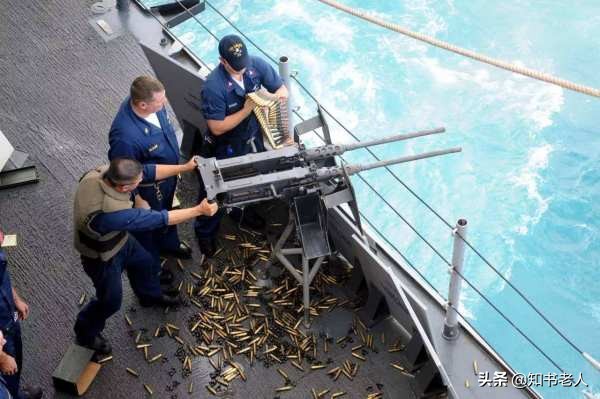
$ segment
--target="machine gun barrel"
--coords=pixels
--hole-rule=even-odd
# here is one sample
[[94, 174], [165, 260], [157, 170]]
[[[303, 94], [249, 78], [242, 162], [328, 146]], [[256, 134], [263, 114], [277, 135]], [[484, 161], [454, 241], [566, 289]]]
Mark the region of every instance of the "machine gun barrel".
[[331, 144], [304, 150], [302, 154], [303, 158], [307, 161], [312, 161], [340, 155], [347, 151], [394, 142], [435, 134], [444, 133], [446, 128], [441, 127], [430, 130], [425, 130], [386, 137], [379, 139], [351, 144]]
[[424, 153], [375, 162], [373, 163], [363, 165], [357, 164], [353, 164], [337, 167], [321, 168], [317, 170], [317, 180], [326, 180], [341, 175], [344, 169], [348, 175], [352, 175], [364, 171], [387, 166], [428, 158], [454, 153], [461, 152], [463, 148], [457, 147], [448, 149], [433, 151]]

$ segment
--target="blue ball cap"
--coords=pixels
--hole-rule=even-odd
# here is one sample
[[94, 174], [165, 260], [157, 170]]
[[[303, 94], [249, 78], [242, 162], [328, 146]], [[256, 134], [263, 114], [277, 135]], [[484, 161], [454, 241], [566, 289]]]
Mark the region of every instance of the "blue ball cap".
[[219, 43], [219, 53], [222, 58], [225, 59], [234, 70], [239, 71], [246, 67], [249, 62], [249, 58], [247, 49], [244, 43], [240, 37], [232, 34], [223, 37]]

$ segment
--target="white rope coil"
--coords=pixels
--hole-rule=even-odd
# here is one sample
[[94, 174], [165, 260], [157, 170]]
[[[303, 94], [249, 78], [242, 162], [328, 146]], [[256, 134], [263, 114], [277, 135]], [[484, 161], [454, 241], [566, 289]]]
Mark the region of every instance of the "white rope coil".
[[427, 35], [412, 31], [401, 26], [367, 14], [363, 11], [346, 6], [338, 2], [330, 0], [317, 0], [323, 3], [357, 17], [390, 30], [430, 44], [435, 46], [499, 68], [562, 87], [569, 90], [596, 97], [600, 97], [600, 89], [595, 88], [582, 85], [548, 74], [513, 64], [508, 62], [483, 55], [467, 49], [462, 48]]

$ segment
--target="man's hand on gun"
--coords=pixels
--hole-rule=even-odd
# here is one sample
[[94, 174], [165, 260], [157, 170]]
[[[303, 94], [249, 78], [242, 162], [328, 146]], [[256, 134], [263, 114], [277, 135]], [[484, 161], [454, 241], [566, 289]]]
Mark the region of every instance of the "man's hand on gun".
[[188, 172], [190, 172], [196, 169], [197, 165], [196, 159], [197, 158], [193, 157], [185, 164], [185, 170]]
[[209, 202], [206, 198], [204, 199], [203, 199], [201, 203], [196, 206], [197, 209], [200, 215], [209, 216], [213, 216], [218, 210], [218, 206], [216, 202]]

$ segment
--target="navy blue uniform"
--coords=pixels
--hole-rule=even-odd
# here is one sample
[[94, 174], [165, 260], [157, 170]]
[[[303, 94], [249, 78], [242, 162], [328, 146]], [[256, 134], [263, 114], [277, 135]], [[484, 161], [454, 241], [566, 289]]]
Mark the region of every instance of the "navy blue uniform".
[[0, 375], [0, 399], [11, 399], [13, 398], [8, 389], [6, 381]]
[[[135, 159], [144, 165], [153, 164], [163, 164], [174, 165], [179, 164], [179, 148], [174, 130], [164, 107], [156, 113], [160, 124], [160, 128], [136, 115], [132, 108], [129, 96], [122, 104], [112, 124], [109, 135], [109, 152], [107, 157], [111, 160], [117, 158], [126, 157]], [[144, 182], [138, 187], [138, 191], [142, 198], [147, 201], [152, 209], [158, 211], [171, 209], [178, 177], [174, 176], [163, 180], [149, 183]], [[143, 246], [158, 259], [159, 250], [175, 250], [179, 248], [180, 242], [177, 233], [176, 226], [168, 226], [155, 231], [138, 231], [133, 234]], [[160, 272], [160, 265], [156, 273]]]
[[[202, 88], [202, 109], [205, 120], [223, 120], [228, 116], [240, 111], [244, 106], [246, 94], [260, 90], [261, 85], [270, 92], [275, 92], [284, 84], [274, 68], [265, 61], [258, 57], [250, 56], [249, 63], [243, 75], [244, 88], [240, 87], [233, 79], [221, 64], [209, 74], [205, 83]], [[259, 123], [255, 115], [251, 114], [233, 129], [219, 136], [214, 136], [216, 159], [222, 159], [245, 155], [252, 151], [252, 140], [258, 153], [265, 150]], [[211, 217], [200, 216], [195, 223], [196, 234], [200, 238], [212, 238], [216, 236], [220, 219], [220, 212]], [[200, 200], [207, 197], [201, 181]]]
[[[121, 277], [123, 270], [127, 271], [132, 288], [138, 298], [151, 300], [161, 296], [159, 277], [155, 274], [157, 269], [153, 265], [158, 262], [158, 258], [154, 256], [139, 243], [136, 238], [130, 235], [124, 247], [112, 258], [107, 262], [82, 256], [82, 264], [85, 272], [91, 279], [96, 290], [96, 297], [83, 308], [78, 315], [74, 329], [79, 338], [85, 340], [91, 340], [103, 330], [107, 319], [120, 309], [122, 300], [122, 282]], [[113, 231], [126, 231], [135, 233], [165, 228], [168, 222], [168, 211], [164, 210], [160, 211], [133, 208], [114, 212], [96, 214], [91, 223], [91, 228], [101, 234], [106, 234]]]
[[[2, 329], [6, 342], [4, 346], [3, 351], [14, 358], [17, 364], [18, 370], [14, 375], [4, 375], [3, 377], [7, 387], [13, 397], [18, 398], [20, 379], [22, 364], [22, 348], [21, 331], [13, 295], [12, 287], [10, 277], [7, 268], [7, 261], [5, 253], [0, 248], [0, 329]], [[0, 398], [3, 398], [2, 394], [0, 394]]]

